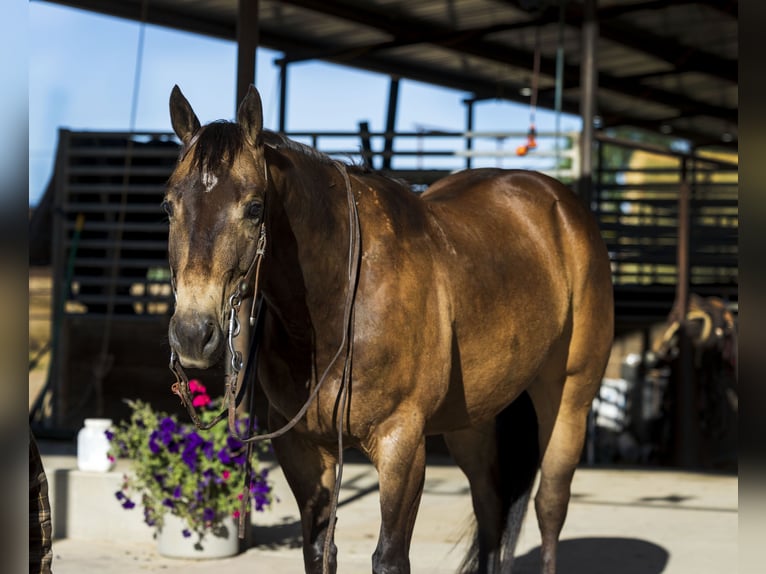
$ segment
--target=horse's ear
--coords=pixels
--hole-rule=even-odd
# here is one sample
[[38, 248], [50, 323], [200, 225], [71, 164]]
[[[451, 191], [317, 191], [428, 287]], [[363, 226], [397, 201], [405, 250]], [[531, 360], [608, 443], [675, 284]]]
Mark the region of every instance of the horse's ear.
[[200, 128], [200, 123], [191, 106], [176, 84], [171, 92], [170, 101], [170, 109], [171, 123], [174, 131], [184, 145], [187, 145], [196, 131]]
[[249, 141], [253, 145], [259, 145], [261, 140], [261, 135], [263, 128], [263, 115], [261, 98], [256, 88], [251, 83], [245, 96], [238, 109], [237, 120]]

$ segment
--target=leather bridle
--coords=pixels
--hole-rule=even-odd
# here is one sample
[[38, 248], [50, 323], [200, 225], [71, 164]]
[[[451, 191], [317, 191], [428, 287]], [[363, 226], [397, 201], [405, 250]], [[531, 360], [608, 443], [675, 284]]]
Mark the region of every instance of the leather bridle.
[[[346, 166], [338, 162], [333, 162], [334, 167], [340, 172], [345, 184], [349, 219], [348, 286], [343, 319], [344, 331], [339, 347], [302, 407], [287, 423], [274, 432], [262, 434], [241, 433], [236, 424], [237, 409], [244, 394], [244, 382], [254, 378], [253, 374], [257, 364], [259, 336], [263, 320], [263, 302], [259, 292], [260, 268], [265, 255], [267, 239], [265, 222], [266, 212], [264, 200], [263, 215], [255, 253], [249, 268], [237, 283], [237, 287], [228, 299], [229, 314], [227, 334], [227, 342], [230, 358], [230, 371], [227, 375], [224, 398], [224, 408], [210, 423], [203, 423], [193, 404], [188, 377], [179, 363], [175, 350], [171, 352], [169, 367], [177, 379], [170, 389], [180, 398], [195, 425], [206, 431], [227, 417], [230, 433], [248, 446], [247, 469], [239, 521], [239, 538], [245, 538], [245, 518], [250, 503], [249, 488], [251, 473], [250, 460], [254, 443], [279, 437], [293, 428], [303, 417], [316, 398], [331, 370], [341, 356], [345, 352], [341, 383], [338, 393], [337, 427], [338, 441], [338, 467], [323, 555], [323, 572], [329, 572], [329, 560], [330, 548], [334, 534], [335, 521], [343, 466], [343, 429], [350, 388], [353, 350], [354, 307], [358, 284], [361, 259], [361, 232], [358, 211]], [[243, 300], [249, 294], [251, 279], [253, 286], [250, 326], [255, 327], [248, 351], [248, 358], [246, 365], [240, 352], [235, 349], [234, 342], [241, 329], [238, 315]], [[250, 392], [250, 421], [254, 421], [254, 392]], [[241, 379], [239, 375], [244, 365], [246, 371]], [[266, 188], [268, 195], [268, 166]]]

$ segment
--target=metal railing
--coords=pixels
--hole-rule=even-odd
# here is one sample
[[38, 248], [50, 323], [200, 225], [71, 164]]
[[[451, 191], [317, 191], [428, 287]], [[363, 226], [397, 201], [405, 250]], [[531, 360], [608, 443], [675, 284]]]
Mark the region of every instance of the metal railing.
[[538, 132], [535, 137], [536, 147], [527, 150], [528, 133], [496, 131], [452, 131], [431, 129], [391, 132], [382, 131], [372, 132], [362, 123], [358, 131], [330, 131], [326, 132], [304, 131], [288, 132], [286, 136], [315, 148], [335, 158], [344, 159], [376, 169], [400, 175], [417, 186], [428, 184], [452, 172], [468, 168], [495, 167], [510, 169], [535, 169], [567, 182], [575, 181], [579, 176], [579, 155], [578, 151], [579, 133], [573, 132], [558, 134], [551, 132]]
[[[598, 149], [592, 205], [609, 251], [618, 305], [618, 316], [634, 316], [639, 322], [663, 319], [670, 310], [681, 272], [690, 290], [704, 296], [715, 296], [734, 302], [738, 297], [738, 186], [737, 163], [725, 159], [678, 152], [654, 146], [600, 136], [597, 141]], [[688, 267], [678, 262], [679, 216], [679, 194], [682, 185], [689, 185], [689, 234]]]

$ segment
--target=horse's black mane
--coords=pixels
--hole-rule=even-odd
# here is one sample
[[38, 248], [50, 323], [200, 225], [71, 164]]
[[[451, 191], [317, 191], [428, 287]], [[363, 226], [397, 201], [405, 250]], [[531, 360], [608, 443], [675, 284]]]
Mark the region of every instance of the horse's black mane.
[[[297, 141], [293, 140], [282, 134], [268, 130], [264, 130], [263, 135], [265, 144], [277, 150], [281, 150], [285, 149], [300, 153], [323, 164], [331, 165], [337, 161], [324, 153], [312, 147]], [[384, 177], [368, 166], [359, 164], [355, 164], [350, 161], [345, 163], [347, 170], [351, 173], [358, 175], [375, 175]]]
[[[245, 142], [245, 135], [239, 124], [224, 120], [217, 120], [203, 127], [195, 146], [192, 159], [196, 168], [200, 171], [214, 171], [221, 167], [230, 167], [232, 161], [243, 149]], [[291, 139], [284, 135], [270, 130], [263, 130], [262, 135], [264, 144], [276, 150], [291, 150], [326, 165], [333, 165], [336, 160], [312, 147]], [[369, 176], [382, 177], [398, 184], [407, 186], [406, 182], [385, 176], [367, 166], [347, 163], [346, 167], [350, 173], [361, 176]]]
[[282, 134], [268, 130], [263, 130], [264, 143], [269, 146], [277, 150], [281, 150], [286, 149], [300, 153], [323, 164], [330, 164], [335, 163], [333, 159], [327, 155], [309, 146], [291, 139]]

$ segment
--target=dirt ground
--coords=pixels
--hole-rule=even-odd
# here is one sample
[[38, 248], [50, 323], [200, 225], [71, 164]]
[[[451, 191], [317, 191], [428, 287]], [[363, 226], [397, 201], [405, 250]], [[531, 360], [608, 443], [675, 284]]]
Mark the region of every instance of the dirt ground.
[[45, 382], [51, 354], [47, 350], [51, 337], [52, 285], [50, 267], [29, 267], [29, 359], [30, 363], [29, 382], [29, 405], [32, 405]]

